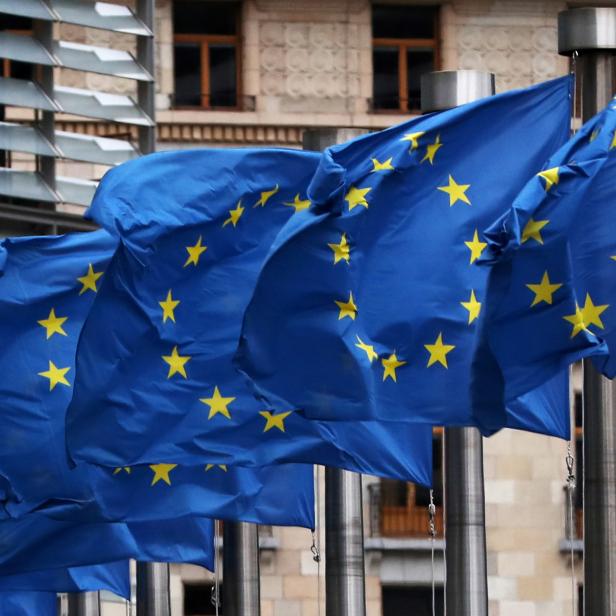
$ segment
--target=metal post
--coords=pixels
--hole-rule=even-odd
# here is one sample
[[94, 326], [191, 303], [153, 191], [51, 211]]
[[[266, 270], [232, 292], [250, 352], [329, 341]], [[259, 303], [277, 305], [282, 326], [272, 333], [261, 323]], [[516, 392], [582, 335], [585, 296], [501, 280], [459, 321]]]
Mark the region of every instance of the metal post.
[[222, 605], [225, 616], [260, 616], [260, 589], [259, 566], [258, 525], [242, 522], [229, 522], [225, 521], [223, 531], [223, 572]]
[[80, 593], [68, 593], [68, 616], [100, 616], [101, 612], [100, 597], [99, 592], [84, 592]]
[[169, 574], [169, 565], [166, 563], [137, 562], [137, 616], [171, 616], [171, 611], [169, 587], [170, 583]]
[[[155, 62], [154, 37], [137, 36], [137, 59], [144, 68], [153, 76], [155, 75]], [[155, 81], [150, 82], [138, 81], [138, 104], [151, 119], [155, 122]], [[154, 152], [156, 148], [156, 126], [140, 126], [138, 130], [139, 134], [139, 147], [142, 154], [146, 154]], [[155, 0], [137, 0], [137, 15], [152, 32], [154, 31], [154, 22]]]
[[[326, 616], [365, 616], [365, 577], [363, 531], [362, 487], [360, 474], [340, 469], [325, 467], [325, 516], [326, 538], [325, 572], [326, 582]], [[366, 133], [364, 129], [314, 129], [303, 132], [303, 150], [321, 151], [332, 145], [344, 142]]]
[[[591, 361], [584, 361], [584, 368], [584, 579], [584, 613], [594, 616], [608, 616], [616, 613], [616, 389], [613, 382], [602, 377], [594, 368]], [[559, 54], [570, 56], [574, 51], [578, 51], [577, 77], [581, 84], [581, 100], [583, 121], [589, 119], [608, 104], [615, 92], [616, 58], [616, 8], [582, 8], [560, 12], [558, 24]]]
[[[488, 616], [486, 536], [485, 531], [485, 512], [482, 438], [477, 428], [446, 428], [444, 442], [446, 556], [446, 602], [449, 614], [455, 616]], [[440, 111], [495, 94], [494, 74], [467, 70], [431, 72], [421, 78], [421, 100], [422, 112]]]

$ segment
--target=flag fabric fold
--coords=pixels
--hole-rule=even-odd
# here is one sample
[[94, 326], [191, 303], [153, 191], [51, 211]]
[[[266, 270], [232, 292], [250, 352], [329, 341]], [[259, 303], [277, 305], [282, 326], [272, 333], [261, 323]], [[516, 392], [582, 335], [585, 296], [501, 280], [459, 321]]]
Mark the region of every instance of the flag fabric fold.
[[488, 244], [482, 230], [510, 207], [518, 192], [568, 138], [572, 79], [566, 77], [525, 89], [501, 94], [437, 114], [429, 115], [326, 149], [307, 195], [315, 204], [296, 225], [283, 227], [260, 273], [251, 302], [246, 311], [237, 362], [255, 384], [258, 395], [269, 402], [301, 409], [308, 418], [333, 421], [364, 420], [404, 421], [440, 425], [477, 425], [485, 434], [509, 425], [552, 434], [556, 424], [545, 417], [559, 414], [567, 407], [566, 373], [549, 385], [549, 390], [516, 401], [516, 410], [494, 408], [491, 422], [480, 422], [472, 415], [471, 368], [485, 298], [487, 271], [476, 264]]
[[58, 611], [56, 594], [51, 592], [19, 591], [0, 591], [0, 616], [57, 616]]
[[[131, 522], [163, 520], [166, 529], [178, 524], [178, 535], [184, 527], [174, 519], [192, 515], [270, 524], [314, 526], [313, 485], [312, 467], [304, 465], [287, 465], [274, 468], [210, 468], [206, 463], [191, 467], [160, 461], [142, 468], [101, 468], [86, 464], [69, 467], [66, 453], [65, 415], [75, 377], [75, 353], [83, 322], [104, 279], [104, 272], [118, 242], [102, 231], [51, 237], [4, 239], [0, 246], [0, 334], [6, 342], [0, 361], [0, 390], [5, 401], [2, 411], [4, 429], [0, 434], [0, 488], [5, 492], [4, 511], [14, 519], [36, 510], [59, 519], [86, 522], [109, 520]], [[202, 532], [196, 529], [192, 540], [203, 543]], [[211, 522], [202, 520], [205, 530], [211, 531]], [[107, 422], [107, 413], [101, 409], [101, 421]], [[113, 328], [104, 333], [113, 337]]]
[[[482, 343], [478, 351], [490, 358], [503, 388], [503, 397], [507, 399], [523, 394], [567, 368], [574, 361], [591, 356], [597, 368], [610, 379], [616, 375], [616, 244], [611, 231], [616, 210], [616, 186], [614, 182], [616, 167], [616, 102], [612, 101], [606, 109], [590, 120], [546, 163], [544, 169], [528, 182], [508, 211], [485, 232], [488, 246], [484, 260], [490, 267], [488, 311], [482, 326]], [[481, 373], [477, 372], [476, 379], [478, 396], [484, 385]], [[482, 404], [478, 412], [486, 412]]]
[[[243, 314], [259, 272], [281, 228], [294, 225], [313, 207], [305, 192], [321, 158], [318, 153], [249, 149], [169, 152], [145, 157], [110, 170], [101, 182], [88, 215], [119, 239], [119, 246], [109, 264], [82, 330], [77, 351], [77, 370], [72, 400], [67, 413], [67, 443], [72, 459], [114, 467], [165, 462], [180, 465], [264, 465], [284, 462], [317, 463], [430, 484], [432, 436], [430, 426], [381, 425], [375, 422], [309, 422], [295, 406], [271, 406], [255, 398], [245, 378], [239, 374], [232, 361], [240, 335]], [[278, 467], [278, 482], [284, 481], [282, 466]], [[284, 360], [292, 366], [292, 354]]]

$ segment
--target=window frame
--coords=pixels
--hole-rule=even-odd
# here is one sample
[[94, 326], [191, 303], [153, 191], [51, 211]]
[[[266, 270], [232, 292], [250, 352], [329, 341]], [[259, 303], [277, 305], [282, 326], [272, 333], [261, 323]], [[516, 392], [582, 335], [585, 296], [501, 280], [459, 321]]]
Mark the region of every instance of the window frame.
[[[197, 106], [193, 105], [177, 105], [174, 100], [173, 109], [185, 109], [219, 111], [238, 111], [242, 109], [242, 45], [241, 18], [242, 6], [238, 4], [236, 20], [236, 34], [230, 35], [219, 34], [173, 33], [174, 55], [175, 59], [175, 43], [196, 43], [200, 45], [200, 60], [201, 64], [200, 77], [201, 90], [200, 95], [201, 104]], [[236, 62], [235, 80], [236, 86], [236, 104], [232, 106], [212, 106], [210, 102], [211, 95], [210, 85], [209, 49], [211, 44], [229, 44], [235, 48]], [[174, 98], [175, 96], [175, 60], [174, 61]]]
[[409, 108], [408, 89], [408, 69], [407, 50], [431, 48], [434, 53], [434, 70], [439, 70], [441, 62], [440, 53], [441, 42], [440, 29], [440, 6], [434, 5], [434, 30], [435, 36], [431, 38], [406, 38], [372, 37], [372, 54], [378, 47], [398, 47], [398, 98], [399, 104], [398, 108], [377, 108], [374, 104], [374, 65], [373, 73], [372, 113], [418, 113], [421, 109]]

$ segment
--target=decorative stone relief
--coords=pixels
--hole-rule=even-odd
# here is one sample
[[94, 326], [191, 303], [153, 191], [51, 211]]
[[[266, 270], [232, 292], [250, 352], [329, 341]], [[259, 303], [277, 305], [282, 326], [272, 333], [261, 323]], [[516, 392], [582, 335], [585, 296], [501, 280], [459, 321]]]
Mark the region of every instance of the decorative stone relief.
[[495, 73], [498, 91], [527, 86], [531, 84], [558, 76], [560, 72], [557, 53], [557, 34], [556, 27], [526, 25], [522, 26], [488, 24], [484, 25], [472, 24], [460, 24], [457, 35], [458, 60], [461, 69], [469, 69], [486, 70]]
[[317, 109], [312, 108], [314, 98], [337, 99], [337, 109], [353, 102], [347, 99], [356, 95], [359, 89], [359, 29], [356, 23], [276, 22], [260, 22], [259, 32], [260, 54], [260, 93], [268, 97], [279, 97], [283, 99], [294, 99], [293, 105], [296, 110], [299, 99], [305, 99], [307, 111], [329, 111], [321, 106]]

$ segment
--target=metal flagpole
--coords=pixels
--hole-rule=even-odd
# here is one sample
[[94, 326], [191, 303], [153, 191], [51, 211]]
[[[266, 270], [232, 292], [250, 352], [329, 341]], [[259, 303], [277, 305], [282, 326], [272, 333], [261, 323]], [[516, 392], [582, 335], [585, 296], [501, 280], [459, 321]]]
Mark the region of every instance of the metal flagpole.
[[[616, 389], [613, 382], [602, 377], [594, 368], [590, 361], [584, 361], [584, 368], [584, 542], [584, 613], [594, 616], [608, 616], [616, 614]], [[582, 117], [585, 122], [607, 105], [614, 95], [616, 86], [616, 8], [581, 8], [560, 12], [558, 22], [558, 52], [563, 55], [580, 54], [576, 63], [577, 77], [581, 84]]]
[[[361, 474], [335, 468], [325, 467], [325, 527], [326, 533], [325, 552], [326, 616], [365, 616], [365, 580]], [[366, 133], [366, 130], [350, 129], [312, 129], [304, 132], [302, 149], [320, 151], [334, 144], [344, 142]]]
[[170, 584], [169, 573], [169, 565], [166, 563], [137, 562], [137, 616], [171, 616], [170, 596], [169, 589]]
[[79, 593], [68, 593], [68, 616], [100, 616], [101, 613], [100, 598], [99, 592], [83, 592]]
[[[446, 603], [449, 616], [487, 616], [488, 608], [483, 457], [482, 437], [476, 428], [446, 428], [444, 442], [446, 558]], [[479, 71], [462, 70], [432, 72], [421, 77], [421, 104], [422, 112], [440, 111], [495, 94], [494, 74]]]
[[222, 609], [225, 616], [260, 616], [260, 589], [259, 566], [258, 525], [242, 522], [229, 522], [225, 521], [223, 527], [223, 566]]

